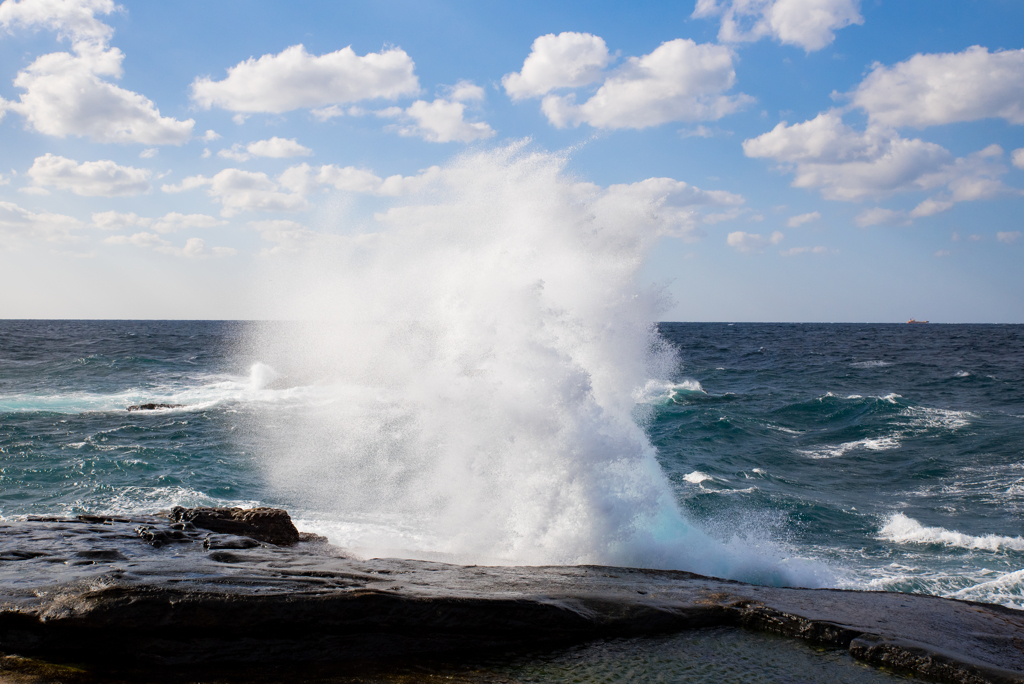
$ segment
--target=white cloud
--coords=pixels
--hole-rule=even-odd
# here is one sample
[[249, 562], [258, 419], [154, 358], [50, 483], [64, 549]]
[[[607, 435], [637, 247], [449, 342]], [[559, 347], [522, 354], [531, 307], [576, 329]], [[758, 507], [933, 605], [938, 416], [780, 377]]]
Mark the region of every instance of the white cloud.
[[798, 45], [808, 52], [822, 49], [833, 42], [837, 30], [853, 24], [863, 24], [863, 18], [859, 11], [860, 0], [698, 0], [693, 16], [697, 18], [721, 17], [719, 36], [721, 42], [751, 42], [768, 36], [784, 44]]
[[327, 186], [343, 191], [382, 196], [395, 196], [411, 194], [422, 190], [439, 179], [441, 174], [440, 166], [433, 166], [414, 176], [393, 175], [383, 179], [371, 171], [354, 167], [339, 167], [335, 165], [324, 165], [315, 169], [306, 164], [288, 168], [279, 178], [281, 185], [297, 193], [308, 195], [319, 187]]
[[121, 166], [110, 160], [78, 163], [77, 161], [48, 153], [41, 157], [37, 157], [27, 174], [32, 180], [35, 187], [49, 186], [67, 190], [81, 196], [101, 196], [110, 197], [142, 194], [150, 189], [148, 180], [153, 172], [146, 169], [139, 169], [128, 166]]
[[[307, 196], [331, 188], [342, 191], [381, 196], [398, 196], [419, 192], [437, 181], [442, 173], [440, 167], [432, 166], [412, 176], [393, 175], [383, 179], [369, 170], [331, 165], [312, 167], [306, 163], [290, 167], [273, 180], [265, 174], [226, 168], [211, 178], [200, 175], [185, 178], [177, 185], [165, 184], [161, 189], [167, 193], [175, 193], [207, 187], [207, 193], [214, 201], [223, 205], [221, 216], [230, 217], [242, 211], [298, 211], [308, 208]], [[137, 224], [141, 226], [152, 225], [155, 229], [158, 224]], [[197, 223], [195, 227], [208, 227]], [[189, 215], [197, 218], [204, 215]]]
[[285, 139], [277, 137], [273, 137], [269, 139], [252, 142], [243, 147], [240, 143], [233, 145], [230, 149], [220, 150], [217, 154], [221, 157], [243, 162], [253, 157], [286, 158], [300, 156], [308, 156], [312, 154], [312, 150], [300, 144], [294, 139]]
[[104, 242], [114, 245], [131, 245], [142, 248], [152, 249], [158, 252], [178, 257], [197, 259], [204, 259], [210, 257], [220, 257], [233, 255], [237, 253], [237, 249], [225, 247], [215, 247], [209, 250], [205, 247], [205, 241], [200, 238], [189, 238], [183, 248], [176, 247], [170, 242], [153, 233], [139, 232], [130, 236], [120, 235], [108, 237]]
[[73, 232], [81, 227], [81, 222], [73, 217], [45, 212], [41, 213], [34, 213], [10, 202], [0, 201], [0, 235], [3, 239], [0, 243], [10, 247], [21, 242], [41, 240], [49, 242], [60, 242], [74, 239]]
[[1007, 244], [1011, 244], [1020, 239], [1022, 235], [1021, 231], [1009, 231], [1007, 232], [997, 232], [996, 237], [998, 241]]
[[210, 142], [221, 138], [222, 136], [211, 129], [208, 129], [201, 138], [205, 142]]
[[377, 112], [378, 116], [398, 119], [407, 123], [395, 126], [399, 135], [411, 137], [420, 137], [429, 142], [470, 142], [495, 136], [495, 132], [486, 122], [468, 122], [464, 117], [466, 106], [463, 102], [453, 101], [439, 98], [430, 103], [419, 99], [404, 110], [394, 107]]
[[105, 44], [113, 34], [113, 29], [96, 18], [96, 14], [106, 15], [118, 8], [112, 0], [7, 0], [0, 5], [0, 25], [9, 31], [14, 27], [31, 28], [42, 26], [58, 33], [61, 38], [69, 38], [75, 43], [96, 44]]
[[158, 148], [148, 148], [139, 153], [139, 157], [146, 159], [156, 157], [159, 151]]
[[311, 109], [310, 112], [314, 117], [321, 122], [324, 122], [332, 118], [344, 116], [344, 109], [337, 105], [329, 105], [331, 106]]
[[175, 212], [171, 212], [160, 218], [153, 218], [141, 217], [134, 213], [122, 213], [114, 211], [92, 213], [92, 225], [102, 230], [120, 230], [131, 227], [150, 228], [159, 233], [173, 232], [186, 229], [203, 228], [212, 228], [227, 223], [211, 216], [202, 214], [183, 214]]
[[577, 126], [586, 123], [596, 128], [608, 129], [629, 128], [640, 129], [673, 121], [717, 120], [752, 102], [753, 98], [743, 94], [728, 96], [722, 94], [735, 84], [734, 53], [727, 47], [711, 44], [698, 44], [688, 39], [677, 39], [664, 43], [648, 55], [628, 58], [622, 66], [611, 73], [593, 96], [582, 104], [576, 104], [575, 92], [564, 96], [549, 94], [542, 101], [542, 110], [555, 127]]
[[766, 247], [770, 245], [775, 245], [781, 242], [784, 238], [783, 232], [775, 231], [766, 239], [759, 234], [754, 234], [741, 231], [736, 231], [728, 234], [727, 239], [727, 245], [736, 249], [744, 253], [749, 253], [754, 254], [763, 252]]
[[1011, 159], [1013, 166], [1019, 169], [1024, 169], [1024, 148], [1020, 148], [1013, 151], [1011, 155]]
[[461, 80], [453, 86], [444, 88], [448, 100], [459, 102], [476, 102], [485, 100], [485, 92], [483, 88], [467, 80]]
[[[687, 241], [697, 241], [705, 235], [699, 226], [737, 217], [744, 200], [742, 196], [725, 191], [707, 191], [670, 178], [651, 178], [630, 184], [615, 184], [603, 189], [593, 184], [583, 183], [577, 185], [577, 192], [581, 197], [590, 199], [598, 214], [624, 219], [628, 216], [644, 215], [654, 222], [662, 234], [681, 238]], [[701, 208], [721, 208], [729, 209], [725, 215], [702, 213]]]
[[893, 129], [872, 125], [861, 133], [842, 122], [840, 112], [831, 109], [808, 121], [790, 126], [783, 121], [771, 131], [742, 143], [747, 157], [770, 158], [783, 163], [784, 169], [794, 172], [793, 187], [817, 188], [826, 199], [852, 201], [910, 191], [924, 191], [945, 188], [945, 192], [919, 210], [917, 216], [933, 213], [944, 203], [984, 199], [1011, 191], [998, 179], [1007, 169], [994, 161], [1003, 154], [1000, 147], [993, 145], [966, 157], [954, 159], [951, 153], [939, 145], [917, 139], [902, 138]]
[[71, 38], [75, 54], [60, 52], [43, 55], [17, 74], [13, 85], [24, 90], [18, 101], [0, 101], [0, 111], [8, 110], [21, 114], [37, 132], [58, 137], [70, 135], [83, 136], [102, 143], [182, 144], [191, 137], [194, 120], [181, 121], [162, 116], [152, 101], [142, 95], [116, 86], [102, 77], [121, 78], [124, 55], [120, 50], [106, 46], [114, 31], [94, 17], [96, 13], [107, 14], [115, 9], [114, 3], [102, 0], [24, 0], [17, 2], [6, 0], [0, 7], [0, 25], [6, 28], [43, 26]]
[[821, 216], [820, 212], [814, 211], [816, 212], [807, 213], [791, 217], [787, 222], [787, 226], [791, 228], [796, 228], [807, 223], [819, 220]]
[[829, 253], [831, 250], [824, 246], [816, 246], [814, 247], [796, 247], [780, 251], [780, 255], [788, 257], [789, 256], [793, 256], [810, 253], [811, 254], [822, 254]]
[[555, 89], [581, 87], [601, 79], [603, 70], [611, 60], [605, 41], [601, 38], [587, 33], [564, 32], [557, 35], [551, 34], [538, 37], [534, 42], [520, 72], [506, 74], [501, 81], [508, 95], [514, 100], [542, 96]]
[[288, 48], [276, 55], [267, 54], [257, 59], [251, 58], [228, 69], [228, 75], [224, 80], [214, 81], [208, 77], [198, 78], [192, 83], [192, 100], [205, 109], [215, 106], [238, 112], [258, 112], [281, 113], [301, 108], [308, 108], [380, 98], [393, 98], [419, 93], [419, 86], [412, 59], [398, 47], [360, 57], [349, 47], [320, 56], [310, 55], [301, 44]]
[[910, 223], [905, 212], [897, 211], [879, 207], [875, 207], [861, 212], [855, 219], [858, 226], [864, 228], [874, 225], [885, 224], [901, 224], [905, 225]]
[[225, 169], [210, 178], [201, 175], [185, 178], [180, 185], [162, 185], [163, 192], [174, 193], [206, 186], [208, 195], [216, 202], [222, 205], [221, 216], [230, 217], [242, 211], [298, 211], [307, 208], [308, 204], [306, 200], [301, 194], [293, 192], [281, 192], [280, 184], [272, 180], [264, 173], [249, 172], [237, 169]]
[[987, 48], [975, 46], [959, 53], [919, 54], [890, 67], [875, 63], [871, 72], [850, 95], [853, 105], [866, 111], [871, 122], [891, 127], [912, 126], [917, 128], [989, 118], [1002, 118], [1012, 124], [1024, 124], [1024, 50], [998, 51], [990, 54]]

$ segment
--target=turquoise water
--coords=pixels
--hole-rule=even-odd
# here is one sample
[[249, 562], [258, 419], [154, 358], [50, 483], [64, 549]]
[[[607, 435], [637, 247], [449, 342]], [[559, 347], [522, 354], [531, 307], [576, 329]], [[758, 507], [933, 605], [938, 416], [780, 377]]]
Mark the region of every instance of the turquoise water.
[[[676, 504], [694, 527], [756, 562], [761, 554], [825, 568], [823, 584], [929, 593], [1024, 607], [1024, 326], [689, 324], [660, 325], [661, 336], [678, 351], [679, 364], [665, 376], [636, 389], [636, 418], [649, 440]], [[236, 322], [148, 322], [0, 321], [0, 516], [153, 512], [175, 505], [271, 505], [289, 508], [308, 530], [326, 532], [338, 543], [380, 529], [423, 552], [432, 542], [403, 511], [361, 503], [329, 509], [321, 504], [334, 494], [324, 483], [371, 463], [415, 494], [418, 463], [394, 447], [416, 422], [389, 400], [325, 387], [325, 377], [288, 375], [283, 362], [250, 343], [254, 325]], [[386, 450], [377, 438], [345, 442], [352, 461], [329, 461], [334, 443], [303, 440], [302, 450], [319, 450], [325, 460], [294, 465], [301, 478], [281, 482], [290, 462], [268, 464], [268, 433], [296, 441], [306, 433], [305, 417], [336, 416], [329, 429], [342, 434], [374, 411], [390, 414], [381, 423], [393, 438]], [[535, 417], [501, 436], [506, 452], [529, 436], [514, 431], [541, 430]], [[588, 463], [581, 456], [578, 473], [549, 473], [585, 489]], [[185, 404], [183, 408], [128, 413], [127, 406], [147, 402]], [[544, 453], [531, 453], [531, 468], [544, 480]], [[526, 500], [521, 507], [536, 516], [538, 503]], [[430, 499], [419, 510], [432, 511]]]

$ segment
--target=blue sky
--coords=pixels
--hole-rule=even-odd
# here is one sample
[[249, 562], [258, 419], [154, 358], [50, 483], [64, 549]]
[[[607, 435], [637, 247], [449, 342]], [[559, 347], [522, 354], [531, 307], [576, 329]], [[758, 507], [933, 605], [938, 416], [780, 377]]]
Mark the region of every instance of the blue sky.
[[3, 0], [0, 11], [0, 267], [4, 283], [0, 318], [247, 318], [267, 315], [249, 293], [276, 252], [300, 231], [335, 232], [332, 215], [364, 224], [392, 204], [412, 201], [455, 156], [528, 138], [533, 149], [568, 152], [567, 174], [605, 188], [661, 178], [684, 183], [635, 185], [653, 210], [673, 209], [673, 222], [645, 262], [642, 280], [666, 284], [674, 303], [664, 316], [668, 320], [867, 321], [1024, 322], [1024, 5], [1014, 0], [693, 0], [669, 3], [280, 2], [144, 3], [97, 0]]

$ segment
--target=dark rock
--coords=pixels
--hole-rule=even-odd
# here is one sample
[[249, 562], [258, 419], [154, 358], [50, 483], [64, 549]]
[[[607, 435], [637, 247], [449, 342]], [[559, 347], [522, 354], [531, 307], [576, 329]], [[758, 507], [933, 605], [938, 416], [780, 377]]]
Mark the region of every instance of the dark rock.
[[[241, 537], [189, 529], [180, 519], [181, 530], [156, 517], [140, 517], [130, 522], [67, 520], [0, 521], [0, 559], [19, 559], [0, 563], [0, 651], [55, 662], [132, 667], [144, 674], [127, 681], [148, 681], [167, 672], [243, 663], [256, 669], [302, 663], [392, 662], [396, 658], [573, 643], [599, 638], [648, 635], [704, 627], [731, 627], [775, 633], [843, 649], [867, 662], [955, 684], [1024, 684], [1024, 612], [992, 605], [899, 593], [761, 587], [683, 572], [599, 567], [468, 567], [395, 559], [353, 560], [328, 544], [260, 545], [205, 551], [202, 543], [176, 543], [168, 549], [144, 543], [134, 529], [178, 533], [193, 542], [229, 543]], [[80, 554], [116, 549], [124, 559]], [[75, 559], [94, 560], [95, 565], [66, 564]]]
[[145, 411], [161, 409], [180, 408], [186, 406], [183, 404], [173, 404], [151, 403], [135, 405], [127, 407], [128, 412], [137, 411]]
[[285, 510], [263, 507], [250, 509], [232, 508], [186, 508], [177, 506], [171, 509], [170, 518], [176, 522], [186, 522], [211, 531], [252, 538], [259, 541], [281, 546], [294, 544], [300, 541], [300, 535]]

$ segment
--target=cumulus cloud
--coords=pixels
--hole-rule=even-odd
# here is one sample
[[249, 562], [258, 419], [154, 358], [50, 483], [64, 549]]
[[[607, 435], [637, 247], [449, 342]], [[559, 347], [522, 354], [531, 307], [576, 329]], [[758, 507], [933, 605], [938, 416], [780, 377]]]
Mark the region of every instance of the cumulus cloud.
[[1009, 231], [1007, 232], [997, 232], [996, 237], [998, 241], [1007, 244], [1011, 244], [1020, 239], [1022, 235], [1021, 231]]
[[60, 37], [71, 39], [74, 53], [60, 52], [41, 56], [17, 74], [13, 85], [24, 90], [17, 101], [0, 101], [0, 111], [9, 110], [22, 115], [30, 126], [40, 133], [60, 137], [71, 135], [86, 137], [100, 143], [182, 144], [191, 137], [194, 120], [180, 121], [171, 117], [163, 117], [152, 101], [142, 95], [119, 87], [105, 79], [122, 77], [123, 52], [107, 45], [114, 30], [96, 18], [96, 14], [107, 14], [115, 9], [114, 3], [101, 0], [67, 0], [60, 2], [48, 0], [6, 0], [0, 7], [0, 25], [7, 29], [43, 27], [57, 31]]
[[611, 60], [605, 41], [600, 37], [586, 33], [564, 32], [557, 35], [551, 34], [538, 37], [534, 42], [520, 72], [507, 74], [501, 79], [506, 92], [513, 100], [542, 96], [555, 89], [564, 88], [575, 88], [588, 85], [602, 78], [602, 72]]
[[766, 247], [770, 245], [775, 245], [781, 242], [784, 238], [784, 234], [778, 231], [776, 231], [766, 238], [758, 234], [749, 233], [742, 231], [737, 231], [727, 234], [727, 245], [736, 249], [744, 253], [757, 254], [763, 252]]
[[395, 196], [414, 193], [425, 188], [440, 176], [440, 168], [434, 165], [414, 176], [394, 175], [383, 179], [368, 170], [330, 165], [311, 167], [307, 163], [287, 168], [274, 180], [266, 174], [226, 168], [211, 178], [200, 175], [185, 178], [178, 185], [166, 184], [160, 188], [167, 193], [176, 193], [206, 187], [208, 196], [222, 205], [221, 216], [230, 217], [244, 211], [270, 211], [279, 212], [300, 211], [309, 207], [306, 197], [316, 191], [331, 188], [344, 191], [383, 196]]
[[621, 216], [624, 221], [627, 216], [647, 215], [659, 228], [662, 233], [689, 241], [697, 241], [705, 235], [700, 226], [717, 222], [722, 216], [701, 210], [727, 208], [728, 218], [735, 218], [745, 199], [740, 195], [721, 190], [708, 191], [671, 178], [648, 178], [631, 184], [614, 184], [605, 189], [593, 184], [583, 183], [577, 185], [576, 190], [580, 197], [590, 200], [598, 214], [612, 217]]
[[179, 185], [163, 185], [161, 189], [169, 194], [207, 186], [207, 193], [214, 201], [222, 205], [221, 216], [230, 217], [244, 211], [298, 211], [307, 208], [308, 204], [306, 200], [301, 194], [293, 192], [283, 192], [280, 184], [272, 180], [264, 173], [250, 172], [232, 168], [223, 170], [210, 178], [200, 175], [185, 178]]
[[698, 0], [692, 16], [696, 18], [720, 18], [719, 40], [724, 43], [757, 41], [768, 36], [782, 43], [799, 46], [808, 52], [819, 50], [834, 42], [836, 30], [855, 24], [860, 25], [864, 21], [859, 10], [860, 0]]
[[176, 212], [171, 212], [160, 218], [141, 217], [134, 213], [122, 213], [114, 211], [92, 213], [92, 225], [97, 228], [108, 231], [121, 230], [128, 228], [149, 228], [159, 233], [168, 233], [186, 229], [205, 228], [212, 228], [227, 223], [211, 216], [203, 214], [183, 214]]
[[258, 59], [250, 58], [228, 69], [228, 76], [219, 82], [207, 77], [197, 78], [192, 85], [192, 99], [205, 110], [215, 106], [232, 111], [281, 113], [301, 108], [311, 108], [381, 98], [394, 99], [403, 95], [413, 95], [419, 92], [419, 84], [414, 72], [414, 62], [400, 47], [359, 56], [349, 47], [320, 56], [310, 55], [301, 44], [287, 48], [277, 55], [267, 54]]
[[81, 227], [81, 222], [72, 217], [48, 212], [34, 213], [10, 202], [0, 201], [0, 235], [4, 238], [0, 243], [9, 246], [37, 241], [58, 242], [74, 240], [73, 232]]
[[1020, 148], [1013, 151], [1011, 155], [1011, 159], [1013, 166], [1019, 169], [1024, 169], [1024, 148]]
[[676, 39], [662, 44], [648, 55], [628, 58], [624, 64], [609, 74], [595, 94], [582, 104], [577, 104], [575, 92], [563, 96], [550, 94], [543, 99], [542, 108], [550, 123], [561, 128], [586, 123], [596, 128], [608, 129], [629, 128], [640, 129], [673, 121], [717, 120], [736, 111], [754, 99], [746, 95], [723, 95], [735, 85], [734, 53], [727, 47], [711, 44], [698, 44], [688, 39]]
[[816, 212], [807, 213], [791, 217], [787, 222], [787, 226], [791, 228], [795, 228], [808, 223], [819, 220], [821, 216], [820, 212], [814, 211]]
[[252, 142], [247, 145], [235, 144], [229, 149], [219, 151], [218, 156], [242, 162], [254, 157], [287, 158], [301, 156], [308, 156], [312, 155], [312, 150], [300, 144], [294, 139], [285, 139], [277, 137], [273, 137], [269, 139]]
[[121, 166], [110, 160], [78, 163], [77, 161], [48, 153], [41, 157], [37, 157], [27, 174], [32, 180], [34, 187], [39, 188], [46, 186], [67, 190], [81, 196], [102, 196], [106, 197], [136, 195], [148, 191], [150, 187], [148, 180], [153, 172], [146, 169], [139, 169], [128, 166]]
[[1024, 124], [1024, 50], [1006, 50], [990, 53], [986, 47], [974, 46], [960, 53], [919, 54], [890, 67], [876, 63], [871, 72], [850, 95], [852, 104], [866, 111], [871, 123], [892, 127], [911, 126], [916, 128], [989, 118], [1001, 118], [1012, 124]]
[[328, 164], [314, 169], [305, 163], [288, 169], [280, 176], [279, 180], [283, 186], [299, 194], [308, 195], [318, 188], [329, 187], [342, 191], [383, 196], [397, 196], [411, 194], [421, 191], [439, 179], [441, 174], [440, 167], [434, 166], [421, 171], [416, 176], [403, 176], [398, 174], [382, 179], [371, 171], [350, 166], [344, 168]]
[[952, 207], [956, 202], [991, 198], [1011, 191], [999, 179], [1008, 169], [997, 162], [1003, 150], [995, 144], [963, 158], [954, 158], [950, 152], [939, 145], [918, 139], [903, 138], [891, 128], [870, 125], [863, 133], [843, 123], [840, 112], [831, 109], [808, 121], [792, 125], [782, 121], [771, 131], [743, 142], [744, 153], [749, 157], [774, 159], [794, 174], [793, 187], [818, 189], [826, 199], [852, 201], [881, 197], [901, 192], [943, 190], [940, 194], [928, 200], [912, 213], [912, 217], [927, 216]]
[[156, 157], [159, 151], [158, 148], [148, 148], [139, 153], [139, 157], [145, 159]]
[[465, 120], [466, 103], [440, 98], [431, 102], [418, 100], [404, 110], [398, 107], [393, 107], [377, 112], [378, 116], [396, 119], [403, 122], [394, 127], [400, 135], [410, 137], [419, 137], [427, 141], [440, 143], [453, 142], [470, 142], [495, 136], [495, 132], [486, 122], [473, 122]]
[[206, 248], [205, 241], [200, 238], [189, 238], [183, 247], [176, 247], [170, 242], [153, 233], [139, 232], [130, 236], [124, 235], [109, 236], [104, 242], [114, 245], [131, 245], [142, 248], [152, 249], [158, 252], [178, 257], [197, 259], [228, 256], [236, 254], [237, 250], [233, 248], [223, 247]]

